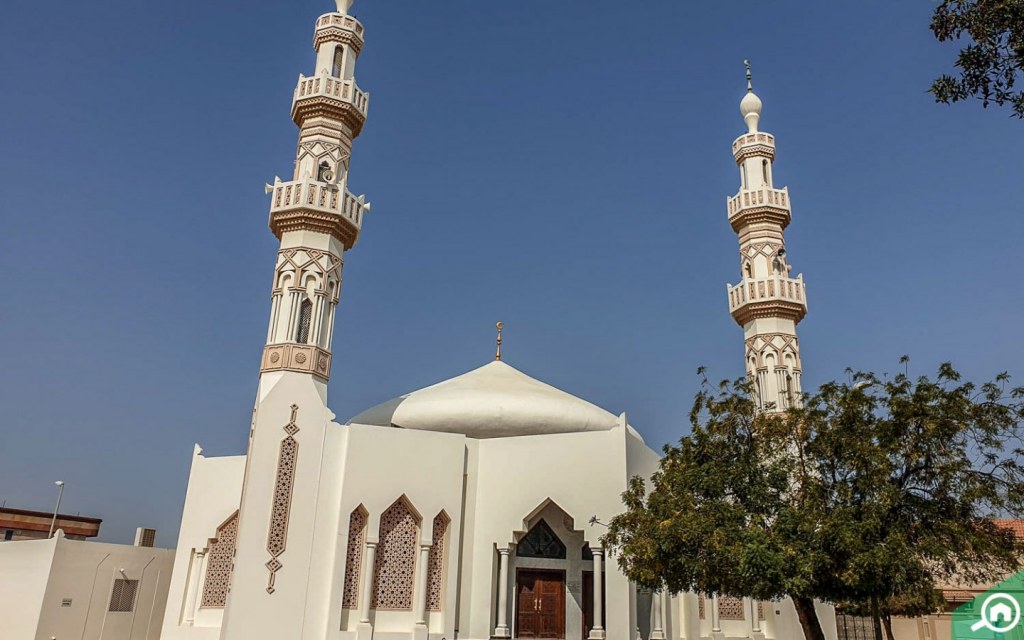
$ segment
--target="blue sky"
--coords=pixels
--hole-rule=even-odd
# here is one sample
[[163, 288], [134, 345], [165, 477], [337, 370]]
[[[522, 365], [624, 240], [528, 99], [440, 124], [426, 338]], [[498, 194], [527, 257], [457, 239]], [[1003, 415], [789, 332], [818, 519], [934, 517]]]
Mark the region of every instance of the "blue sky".
[[[1024, 125], [1004, 111], [934, 104], [926, 91], [932, 78], [948, 69], [956, 51], [934, 41], [927, 27], [934, 2], [682, 2], [678, 0], [551, 2], [360, 0], [353, 9], [368, 31], [356, 78], [371, 94], [370, 119], [355, 147], [350, 186], [374, 203], [358, 247], [347, 256], [329, 400], [340, 421], [377, 402], [483, 365], [493, 356], [494, 321], [505, 321], [505, 359], [515, 367], [629, 418], [655, 448], [684, 434], [699, 364], [718, 379], [742, 374], [742, 333], [728, 315], [724, 283], [740, 277], [736, 238], [726, 222], [725, 199], [739, 188], [729, 144], [742, 130], [743, 58], [750, 58], [764, 109], [762, 128], [777, 135], [776, 183], [790, 187], [795, 219], [787, 234], [790, 262], [807, 280], [810, 312], [799, 328], [807, 388], [843, 375], [846, 367], [889, 372], [909, 353], [911, 374], [929, 372], [948, 358], [974, 379], [1022, 369], [1020, 243], [1024, 236], [1019, 150]], [[15, 507], [51, 509], [57, 478], [67, 481], [64, 510], [103, 517], [105, 540], [129, 541], [136, 525], [156, 526], [161, 545], [174, 546], [193, 442], [212, 455], [243, 453], [265, 333], [276, 240], [268, 230], [264, 182], [290, 173], [297, 133], [287, 114], [296, 77], [313, 69], [312, 24], [330, 0], [87, 3], [63, 1], [12, 3], [0, 24], [0, 218], [0, 264], [7, 284], [0, 310], [0, 499]]]

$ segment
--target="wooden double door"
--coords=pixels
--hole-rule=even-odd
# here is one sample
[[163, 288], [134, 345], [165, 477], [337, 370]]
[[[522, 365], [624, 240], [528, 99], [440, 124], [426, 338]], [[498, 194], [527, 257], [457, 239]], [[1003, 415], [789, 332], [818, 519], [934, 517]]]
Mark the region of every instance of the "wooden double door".
[[516, 625], [515, 636], [519, 638], [560, 639], [565, 637], [565, 571], [521, 569], [517, 571], [516, 594]]

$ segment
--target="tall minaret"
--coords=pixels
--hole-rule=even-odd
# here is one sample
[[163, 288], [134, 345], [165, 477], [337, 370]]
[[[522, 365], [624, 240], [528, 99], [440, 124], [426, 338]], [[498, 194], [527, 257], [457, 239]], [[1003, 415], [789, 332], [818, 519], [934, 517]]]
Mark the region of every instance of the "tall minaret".
[[322, 622], [327, 599], [310, 597], [317, 582], [312, 575], [323, 562], [314, 551], [318, 506], [326, 447], [331, 446], [334, 414], [327, 407], [327, 382], [332, 366], [331, 348], [345, 252], [356, 244], [368, 206], [363, 196], [355, 197], [347, 188], [352, 146], [366, 119], [368, 96], [356, 85], [353, 68], [364, 43], [364, 26], [348, 13], [354, 0], [336, 0], [338, 10], [318, 17], [312, 42], [317, 54], [313, 76], [299, 76], [291, 107], [291, 118], [300, 129], [293, 178], [266, 186], [271, 198], [269, 227], [280, 241], [272, 288], [270, 319], [246, 461], [232, 578], [222, 629], [221, 640], [250, 640], [255, 637], [296, 638]]
[[741, 275], [740, 284], [728, 286], [729, 306], [732, 317], [744, 328], [746, 372], [753, 384], [759, 406], [767, 410], [784, 410], [799, 401], [801, 389], [801, 364], [796, 326], [808, 311], [802, 274], [791, 278], [783, 231], [792, 220], [788, 188], [774, 188], [772, 165], [775, 155], [774, 135], [757, 130], [763, 102], [753, 92], [749, 63], [747, 63], [747, 92], [739, 107], [749, 131], [732, 142], [733, 153], [740, 170], [740, 189], [737, 195], [727, 200], [728, 220], [739, 238]]

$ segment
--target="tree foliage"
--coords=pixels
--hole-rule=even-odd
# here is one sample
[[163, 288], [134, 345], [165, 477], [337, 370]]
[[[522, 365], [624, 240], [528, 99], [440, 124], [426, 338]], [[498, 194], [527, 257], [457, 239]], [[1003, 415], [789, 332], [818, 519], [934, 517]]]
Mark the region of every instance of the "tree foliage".
[[1020, 549], [1011, 533], [994, 525], [991, 517], [1024, 514], [1024, 467], [1020, 465], [1024, 388], [1009, 389], [1005, 374], [980, 386], [960, 381], [960, 374], [946, 363], [934, 378], [911, 379], [903, 373], [887, 381], [868, 373], [850, 373], [849, 381], [826, 383], [797, 408], [778, 413], [757, 411], [745, 381], [701, 386], [691, 412], [692, 433], [666, 449], [658, 471], [648, 482], [634, 477], [623, 497], [626, 511], [613, 519], [605, 539], [626, 575], [644, 587], [721, 594], [767, 600], [791, 597], [808, 640], [824, 638], [813, 604], [815, 600], [870, 606], [879, 611], [903, 598], [909, 601], [953, 576], [971, 583], [1018, 570]]
[[972, 98], [980, 99], [984, 108], [993, 103], [1000, 106], [1009, 103], [1017, 117], [1024, 118], [1024, 91], [1017, 89], [1016, 84], [1024, 70], [1024, 0], [942, 0], [934, 12], [930, 28], [939, 41], [968, 40], [959, 53], [955, 64], [960, 76], [942, 75], [935, 81], [930, 89], [937, 101], [948, 104]]

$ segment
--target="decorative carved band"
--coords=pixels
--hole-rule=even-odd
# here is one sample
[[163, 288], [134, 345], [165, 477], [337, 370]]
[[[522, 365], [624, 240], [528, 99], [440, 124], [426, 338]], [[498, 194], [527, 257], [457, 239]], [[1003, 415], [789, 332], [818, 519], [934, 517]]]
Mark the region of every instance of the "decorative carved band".
[[798, 324], [806, 314], [807, 309], [805, 304], [780, 300], [770, 300], [758, 302], [750, 302], [735, 309], [732, 314], [737, 323], [742, 326], [755, 319], [772, 318], [789, 319]]
[[776, 225], [782, 229], [786, 228], [791, 220], [791, 212], [787, 209], [772, 205], [758, 205], [744, 208], [728, 219], [735, 233], [740, 233], [743, 228], [750, 225], [761, 223]]
[[330, 374], [332, 356], [330, 352], [315, 346], [290, 343], [285, 344], [273, 344], [265, 346], [261, 367], [261, 373], [284, 370], [305, 373], [310, 373], [326, 381]]
[[299, 406], [292, 404], [291, 409], [291, 416], [289, 421], [283, 428], [287, 436], [281, 441], [268, 535], [266, 548], [271, 557], [265, 565], [270, 572], [266, 591], [273, 595], [276, 572], [284, 566], [278, 559], [286, 549], [287, 536], [299, 445], [294, 436], [299, 430], [296, 422]]
[[362, 36], [351, 30], [341, 27], [334, 25], [317, 29], [314, 35], [313, 42], [314, 49], [318, 49], [325, 42], [337, 42], [350, 46], [355, 55], [358, 56], [363, 46], [364, 41]]
[[343, 100], [328, 97], [315, 95], [298, 99], [294, 103], [291, 116], [296, 125], [302, 127], [305, 121], [311, 118], [320, 117], [343, 122], [352, 130], [352, 138], [358, 137], [367, 117], [353, 105]]
[[343, 244], [345, 250], [351, 249], [356, 243], [359, 233], [359, 228], [345, 217], [331, 212], [327, 212], [304, 208], [272, 211], [268, 226], [278, 239], [282, 238], [283, 234], [289, 231], [304, 230], [313, 231], [330, 235]]
[[775, 158], [775, 147], [764, 144], [753, 144], [755, 145], [743, 146], [735, 150], [734, 157], [738, 165], [748, 158], [755, 157], [766, 158], [773, 162]]

